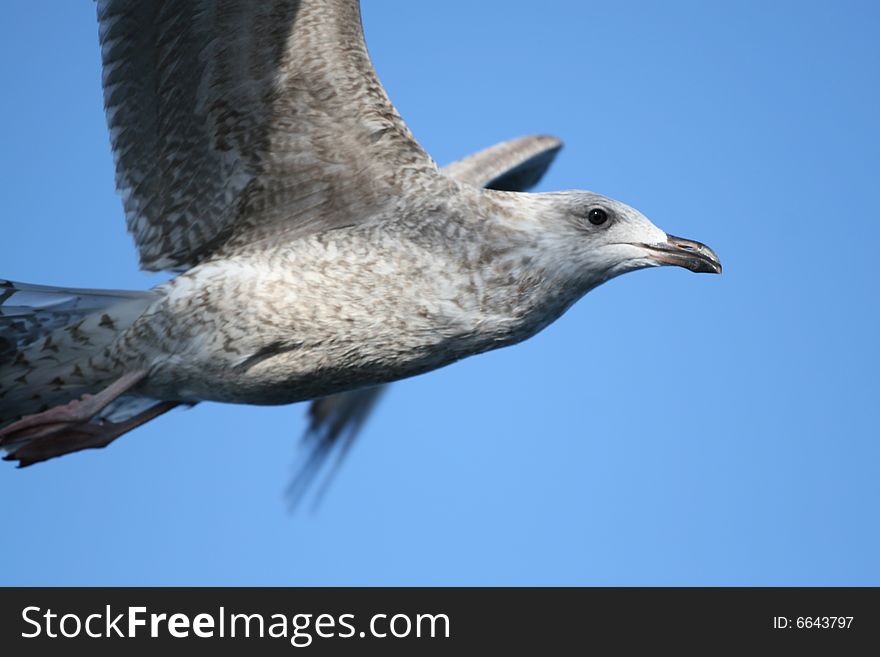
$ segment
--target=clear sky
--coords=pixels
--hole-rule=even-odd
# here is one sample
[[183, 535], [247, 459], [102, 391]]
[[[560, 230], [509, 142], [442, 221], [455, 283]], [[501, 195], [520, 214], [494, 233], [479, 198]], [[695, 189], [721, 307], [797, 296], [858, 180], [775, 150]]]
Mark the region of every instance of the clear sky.
[[[317, 512], [288, 513], [283, 496], [304, 422], [304, 406], [268, 408], [208, 404], [167, 415], [101, 451], [89, 451], [23, 470], [0, 467], [2, 584], [474, 584], [733, 585], [880, 584], [880, 431], [878, 427], [878, 283], [880, 134], [880, 11], [874, 2], [400, 2], [364, 0], [366, 41], [388, 92], [426, 149], [442, 164], [497, 141], [530, 132], [552, 132], [567, 143], [541, 189], [590, 188], [634, 205], [667, 231], [711, 244], [726, 266], [721, 278], [665, 268], [625, 275], [591, 293], [558, 321], [532, 340], [393, 386]], [[114, 185], [103, 111], [93, 2], [5, 2], [0, 10], [0, 276], [34, 283], [144, 289], [163, 279], [139, 272]]]

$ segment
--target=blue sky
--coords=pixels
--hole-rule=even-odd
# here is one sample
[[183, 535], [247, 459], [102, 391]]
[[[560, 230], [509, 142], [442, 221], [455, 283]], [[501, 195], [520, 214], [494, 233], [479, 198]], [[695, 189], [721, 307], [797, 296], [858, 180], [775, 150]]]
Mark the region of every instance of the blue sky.
[[[398, 2], [365, 0], [364, 17], [369, 48], [389, 94], [423, 145], [443, 164], [499, 140], [530, 132], [556, 133], [567, 144], [541, 189], [590, 188], [634, 205], [667, 231], [711, 244], [726, 266], [721, 278], [665, 268], [627, 275], [596, 290], [534, 339], [393, 386], [317, 513], [288, 513], [282, 496], [303, 427], [303, 406], [264, 408], [210, 404], [169, 414], [100, 452], [86, 452], [28, 469], [0, 468], [2, 584], [472, 584], [733, 585], [880, 584], [880, 440], [877, 422], [878, 317], [876, 256], [880, 242], [877, 184], [880, 169], [878, 5], [870, 2]], [[163, 279], [139, 272], [116, 194], [103, 113], [93, 2], [16, 2], [0, 8], [0, 227], [0, 276], [36, 283], [143, 289]]]

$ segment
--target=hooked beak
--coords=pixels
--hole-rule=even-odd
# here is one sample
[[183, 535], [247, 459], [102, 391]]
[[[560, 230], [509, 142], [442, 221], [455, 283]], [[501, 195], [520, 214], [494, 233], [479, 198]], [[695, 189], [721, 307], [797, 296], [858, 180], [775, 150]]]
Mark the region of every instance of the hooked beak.
[[718, 257], [712, 249], [701, 243], [667, 234], [667, 241], [662, 243], [638, 245], [649, 251], [649, 257], [659, 264], [680, 266], [697, 273], [712, 273], [719, 274], [723, 271]]

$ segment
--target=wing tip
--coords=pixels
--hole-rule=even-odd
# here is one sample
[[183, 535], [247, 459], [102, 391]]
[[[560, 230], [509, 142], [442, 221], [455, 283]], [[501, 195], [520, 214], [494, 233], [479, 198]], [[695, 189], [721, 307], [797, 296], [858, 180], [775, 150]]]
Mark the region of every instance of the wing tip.
[[527, 139], [532, 139], [535, 143], [540, 145], [547, 150], [555, 150], [557, 151], [563, 148], [565, 144], [562, 139], [552, 135], [543, 133], [536, 134], [525, 137]]

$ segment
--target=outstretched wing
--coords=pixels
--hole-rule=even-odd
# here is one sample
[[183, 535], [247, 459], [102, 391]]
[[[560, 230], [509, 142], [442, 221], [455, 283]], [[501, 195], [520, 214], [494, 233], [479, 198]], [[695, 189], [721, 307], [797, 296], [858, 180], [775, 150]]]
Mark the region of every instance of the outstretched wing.
[[446, 166], [442, 171], [447, 175], [475, 186], [504, 191], [525, 191], [537, 185], [562, 147], [562, 140], [546, 135], [535, 135], [505, 141], [480, 151]]
[[293, 235], [369, 218], [393, 194], [388, 191], [407, 176], [436, 171], [435, 165], [415, 141], [379, 83], [365, 48], [358, 0], [150, 0], [98, 0], [105, 108], [128, 227], [136, 242], [143, 269], [186, 269], [223, 247], [227, 249], [285, 230]]
[[[300, 466], [288, 489], [288, 497], [295, 506], [334, 453], [336, 458], [321, 487], [317, 492], [318, 500], [381, 396], [389, 386], [383, 385], [341, 393], [312, 401], [309, 407], [309, 425], [303, 440], [305, 445]], [[446, 166], [443, 173], [468, 184], [509, 191], [525, 191], [536, 185], [544, 175], [561, 148], [563, 142], [552, 136], [537, 135], [518, 138], [497, 144]]]

